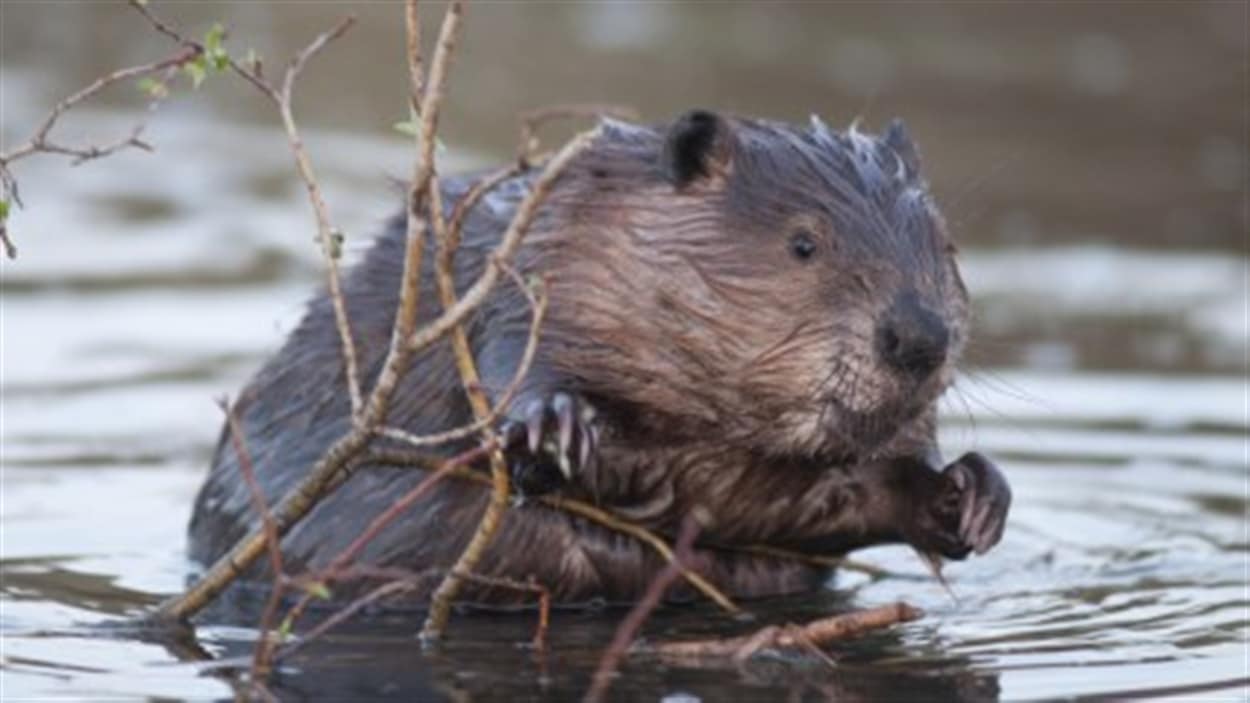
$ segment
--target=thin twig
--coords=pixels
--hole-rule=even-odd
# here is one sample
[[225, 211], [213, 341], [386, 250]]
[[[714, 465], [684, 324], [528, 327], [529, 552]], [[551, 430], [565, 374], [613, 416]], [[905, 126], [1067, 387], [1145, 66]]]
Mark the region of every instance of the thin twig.
[[[670, 564], [676, 560], [674, 554], [665, 541], [654, 533], [636, 524], [620, 518], [590, 504], [558, 496], [543, 496], [538, 499], [545, 504], [560, 510], [580, 516], [610, 529], [630, 536], [647, 544]], [[726, 595], [696, 572], [678, 565], [684, 579], [697, 590], [727, 612], [733, 614], [740, 613], [741, 609]]]
[[454, 469], [466, 465], [480, 456], [484, 451], [479, 449], [466, 452], [455, 458], [448, 460], [436, 471], [432, 473], [402, 496], [397, 499], [385, 510], [376, 516], [354, 541], [346, 547], [334, 558], [325, 570], [330, 573], [342, 568], [358, 557], [361, 552], [382, 530], [433, 488], [438, 482]]
[[364, 595], [356, 599], [311, 629], [297, 640], [275, 654], [275, 659], [283, 659], [287, 658], [314, 641], [330, 630], [346, 621], [368, 605], [389, 595], [413, 590], [419, 587], [419, 582], [411, 580], [394, 580], [381, 585]]
[[506, 410], [523, 383], [536, 355], [541, 327], [544, 321], [548, 302], [545, 285], [540, 285], [534, 293], [510, 266], [505, 266], [505, 271], [509, 272], [522, 290], [532, 310], [530, 326], [526, 344], [519, 364], [512, 378], [494, 405], [486, 415], [468, 424], [435, 434], [417, 435], [402, 429], [393, 427], [384, 427], [378, 430], [379, 435], [402, 441], [413, 447], [433, 446], [459, 440], [476, 434], [493, 425]]
[[407, 346], [414, 351], [423, 349], [448, 334], [453, 327], [461, 323], [467, 315], [481, 304], [497, 282], [502, 269], [501, 262], [509, 261], [523, 238], [542, 204], [567, 166], [590, 145], [599, 132], [598, 128], [579, 134], [572, 139], [554, 156], [545, 164], [543, 172], [536, 178], [529, 193], [518, 206], [514, 216], [495, 251], [489, 257], [486, 266], [480, 276], [450, 309], [446, 310], [436, 319], [412, 335]]
[[[421, 25], [417, 2], [405, 2], [405, 45], [409, 71], [409, 100], [411, 116], [414, 121], [420, 118], [421, 110], [421, 100], [425, 94], [424, 73], [421, 46]], [[419, 151], [422, 145], [418, 145]]]
[[340, 338], [353, 420], [359, 418], [362, 409], [361, 388], [357, 355], [340, 281], [339, 262], [343, 246], [341, 232], [334, 226], [294, 117], [292, 105], [292, 94], [295, 81], [309, 60], [332, 41], [341, 36], [355, 23], [355, 16], [349, 16], [332, 29], [320, 35], [294, 58], [286, 71], [280, 95], [279, 110], [300, 177], [304, 184], [315, 216], [319, 240], [327, 267], [327, 282], [336, 325]]
[[946, 578], [943, 572], [943, 564], [942, 556], [935, 552], [929, 552], [916, 549], [914, 551], [928, 571], [932, 577], [936, 580], [953, 602], [958, 603], [959, 599]]
[[[331, 630], [349, 620], [356, 614], [369, 605], [388, 596], [418, 589], [426, 579], [444, 574], [443, 569], [431, 568], [416, 573], [397, 569], [376, 569], [362, 568], [357, 573], [361, 575], [377, 576], [389, 579], [387, 583], [383, 584], [354, 600], [306, 632], [296, 640], [274, 653], [274, 662], [286, 659], [311, 644]], [[510, 579], [463, 572], [460, 577], [467, 581], [537, 595], [539, 611], [535, 634], [531, 644], [539, 649], [544, 648], [546, 635], [550, 620], [550, 590], [532, 581], [522, 582]]]
[[597, 703], [603, 699], [619, 666], [620, 661], [636, 638], [639, 630], [670, 587], [681, 574], [683, 564], [690, 561], [693, 544], [699, 530], [698, 522], [691, 513], [684, 519], [675, 547], [675, 558], [652, 579], [645, 593], [618, 626], [610, 643], [604, 652], [593, 677], [591, 687], [583, 698], [584, 703]]
[[498, 400], [489, 417], [484, 418], [492, 422], [505, 411], [524, 383], [536, 355], [543, 325], [549, 303], [548, 294], [548, 285], [545, 277], [532, 279], [531, 284], [527, 282], [515, 268], [505, 261], [500, 261], [496, 264], [510, 277], [524, 296], [531, 311], [531, 318], [525, 346], [513, 377], [500, 395]]
[[910, 575], [892, 571], [873, 564], [841, 556], [823, 555], [798, 552], [781, 548], [763, 545], [749, 545], [751, 546], [734, 547], [735, 551], [757, 554], [806, 563], [825, 568], [853, 571], [865, 574], [873, 579], [892, 578], [921, 580]]
[[645, 648], [646, 652], [674, 658], [726, 658], [742, 661], [765, 650], [791, 650], [810, 645], [820, 646], [835, 641], [855, 637], [868, 631], [918, 619], [924, 614], [921, 610], [902, 602], [889, 605], [857, 611], [820, 619], [801, 625], [769, 626], [750, 634], [731, 638], [656, 643]]
[[[190, 48], [202, 53], [204, 49], [203, 45], [183, 35], [170, 25], [164, 22], [153, 13], [144, 1], [137, 0], [128, 0], [128, 5], [145, 19], [156, 31], [182, 46]], [[263, 94], [276, 104], [280, 102], [278, 91], [272, 86], [254, 69], [243, 66], [232, 58], [228, 58], [229, 65], [235, 73], [249, 82]]]
[[[146, 127], [146, 119], [134, 125], [126, 136], [104, 144], [81, 146], [69, 146], [52, 141], [49, 134], [64, 114], [108, 87], [122, 81], [161, 72], [170, 73], [195, 60], [202, 54], [202, 47], [185, 47], [173, 55], [158, 61], [116, 70], [100, 78], [57, 103], [46, 116], [27, 141], [0, 156], [0, 200], [10, 201], [19, 208], [23, 205], [16, 178], [9, 169], [12, 163], [37, 153], [61, 155], [73, 157], [73, 166], [87, 161], [102, 158], [127, 148], [135, 148], [151, 152], [154, 148], [140, 138]], [[8, 217], [0, 217], [0, 242], [7, 257], [13, 260], [17, 255], [17, 249], [8, 230]], [[152, 113], [164, 97], [157, 96], [149, 103], [148, 112]]]
[[158, 61], [117, 70], [99, 78], [86, 87], [63, 99], [55, 105], [31, 137], [24, 143], [0, 156], [0, 166], [5, 167], [12, 162], [34, 153], [41, 152], [57, 153], [76, 157], [79, 162], [102, 157], [127, 146], [139, 146], [150, 150], [151, 146], [137, 140], [137, 131], [141, 131], [141, 127], [135, 129], [130, 136], [109, 147], [72, 147], [52, 143], [49, 139], [49, 133], [59, 120], [66, 112], [108, 87], [118, 82], [163, 71], [171, 67], [180, 67], [199, 57], [199, 52], [193, 48], [185, 48], [174, 55]]
[[[429, 93], [432, 99], [429, 105], [423, 108], [422, 125], [418, 131], [418, 147], [421, 157], [414, 166], [413, 180], [408, 199], [404, 262], [399, 292], [399, 300], [387, 355], [375, 386], [371, 394], [362, 425], [366, 428], [383, 423], [388, 409], [390, 396], [416, 350], [407, 342], [414, 332], [421, 288], [420, 279], [424, 249], [425, 224], [420, 205], [430, 190], [434, 169], [433, 157], [434, 143], [433, 130], [436, 125], [443, 88], [439, 86]], [[408, 50], [418, 54], [408, 56], [412, 87], [424, 86], [419, 49], [419, 37], [409, 37]], [[460, 16], [459, 3], [453, 3], [445, 14], [439, 40], [458, 31]], [[414, 5], [406, 16], [408, 32], [419, 34], [419, 19]], [[445, 69], [440, 69], [439, 81], [445, 80]], [[454, 40], [449, 40], [447, 51], [454, 47]]]
[[226, 399], [222, 398], [218, 404], [225, 415], [229, 436], [239, 467], [252, 499], [254, 508], [259, 515], [266, 538], [273, 582], [262, 616], [251, 668], [251, 681], [260, 681], [269, 673], [274, 642], [269, 635], [277, 610], [285, 591], [283, 561], [278, 533], [263, 492], [256, 477], [254, 466], [236, 415]]
[[[316, 222], [319, 243], [327, 268], [327, 283], [343, 356], [353, 420], [359, 420], [362, 406], [358, 358], [341, 287], [339, 261], [343, 247], [341, 231], [334, 226], [294, 116], [293, 97], [295, 82], [309, 61], [329, 44], [343, 35], [354, 25], [356, 18], [350, 14], [329, 30], [319, 35], [292, 58], [284, 74], [281, 88], [276, 88], [259, 75], [255, 66], [248, 68], [228, 56], [229, 66], [275, 104], [279, 112], [296, 165], [297, 172], [306, 189]], [[130, 5], [157, 31], [197, 55], [204, 53], [204, 47], [159, 18], [144, 4], [136, 0], [128, 0]]]
[[532, 574], [527, 581], [532, 585], [541, 589], [539, 607], [539, 619], [534, 636], [531, 642], [533, 647], [540, 652], [546, 650], [547, 639], [550, 623], [551, 595], [550, 590], [537, 583]]
[[[460, 574], [472, 573], [498, 528], [510, 494], [508, 467], [501, 449], [495, 449], [490, 458], [493, 488], [491, 497], [474, 533], [455, 564], [432, 595], [429, 613], [421, 632], [422, 639], [430, 640], [440, 638], [450, 614], [451, 603], [461, 589], [464, 580]], [[454, 47], [462, 4], [454, 1], [449, 7], [431, 65], [431, 79], [422, 103], [421, 139], [427, 158], [432, 159], [434, 124], [441, 101], [447, 62]], [[460, 230], [447, 230], [443, 215], [441, 193], [432, 164], [426, 164], [431, 182], [428, 194], [429, 216], [438, 244], [435, 276], [441, 303], [445, 312], [455, 304], [454, 257], [460, 241]], [[494, 411], [484, 391], [471, 347], [463, 327], [458, 324], [450, 329], [452, 349], [463, 387], [476, 420], [485, 424], [481, 430], [487, 442], [495, 439], [490, 424]], [[409, 16], [416, 16], [416, 0], [408, 0]]]
[[606, 104], [583, 103], [548, 106], [532, 110], [522, 114], [520, 118], [520, 135], [515, 162], [520, 169], [527, 168], [538, 152], [540, 147], [537, 132], [541, 126], [551, 121], [562, 119], [594, 117], [614, 117], [626, 120], [638, 120], [639, 114], [631, 107]]
[[822, 648], [808, 635], [806, 631], [800, 630], [794, 633], [797, 644], [804, 650], [826, 665], [829, 669], [839, 669], [838, 664], [827, 651]]
[[153, 14], [146, 5], [146, 0], [128, 0], [128, 5], [142, 15], [154, 28], [158, 32], [166, 36], [177, 43], [184, 45], [190, 45], [190, 43], [178, 32], [170, 26], [162, 21]]
[[10, 259], [16, 259], [18, 250], [16, 246], [9, 235], [7, 224], [7, 220], [0, 222], [0, 244], [3, 248], [6, 256]]
[[[553, 509], [578, 516], [608, 529], [631, 537], [649, 546], [667, 562], [673, 563], [674, 553], [665, 540], [644, 527], [618, 517], [593, 505], [573, 499], [547, 495], [532, 499]], [[367, 450], [363, 456], [366, 463], [412, 467], [429, 471], [431, 462], [428, 456], [403, 449], [375, 449]], [[694, 588], [728, 613], [738, 613], [742, 610], [717, 588], [697, 573], [679, 565], [680, 575]], [[480, 471], [470, 470], [462, 467], [451, 471], [449, 475], [455, 478], [491, 486], [491, 478]]]
[[348, 15], [331, 29], [319, 35], [309, 44], [302, 49], [291, 61], [285, 73], [281, 93], [285, 101], [289, 102], [292, 96], [294, 83], [308, 62], [331, 42], [340, 38], [355, 24], [357, 18], [353, 15]]
[[[347, 567], [383, 529], [431, 489], [438, 482], [447, 475], [470, 464], [488, 454], [490, 446], [481, 446], [469, 450], [449, 459], [431, 459], [431, 474], [393, 503], [390, 507], [374, 518], [361, 534], [331, 560], [329, 565], [315, 573], [302, 576], [295, 582], [306, 586], [303, 595], [288, 611], [283, 621], [288, 629], [294, 626], [315, 596], [314, 584], [324, 585], [353, 577], [355, 572]], [[368, 567], [368, 573], [379, 574], [377, 567]]]
[[465, 222], [469, 214], [484, 197], [504, 182], [520, 174], [522, 170], [518, 165], [514, 164], [500, 169], [477, 181], [456, 204], [448, 221], [448, 232], [462, 233]]

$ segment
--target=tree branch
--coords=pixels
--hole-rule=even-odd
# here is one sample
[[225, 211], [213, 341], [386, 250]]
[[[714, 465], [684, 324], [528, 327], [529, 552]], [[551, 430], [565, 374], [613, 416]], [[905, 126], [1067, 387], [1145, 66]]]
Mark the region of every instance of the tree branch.
[[319, 240], [327, 267], [327, 281], [337, 329], [339, 333], [353, 418], [357, 419], [362, 409], [361, 389], [357, 354], [341, 286], [341, 278], [338, 263], [341, 256], [343, 235], [332, 223], [330, 215], [294, 117], [292, 105], [292, 94], [295, 81], [309, 60], [332, 41], [341, 36], [355, 23], [355, 17], [349, 16], [332, 29], [320, 35], [294, 58], [286, 71], [279, 97], [278, 107], [299, 174], [305, 186], [316, 220]]
[[[358, 419], [362, 405], [357, 353], [343, 297], [338, 264], [343, 246], [343, 233], [333, 225], [328, 209], [294, 116], [293, 95], [295, 82], [309, 61], [353, 26], [357, 18], [349, 15], [329, 30], [319, 35], [292, 58], [284, 74], [281, 88], [275, 88], [260, 75], [258, 66], [246, 67], [228, 56], [227, 63], [234, 72], [249, 82], [277, 107], [296, 165], [297, 172], [306, 189], [316, 222], [318, 239], [327, 268], [327, 282], [336, 325], [339, 334], [353, 418]], [[205, 46], [186, 37], [177, 29], [160, 19], [144, 4], [136, 0], [128, 0], [129, 5], [157, 31], [197, 56], [205, 52]]]
[[[102, 158], [127, 148], [136, 148], [151, 152], [152, 146], [140, 138], [146, 126], [146, 121], [139, 121], [126, 136], [101, 145], [71, 146], [51, 141], [50, 133], [62, 116], [78, 105], [118, 82], [163, 72], [169, 75], [203, 55], [199, 47], [183, 47], [180, 51], [162, 60], [116, 70], [100, 78], [57, 103], [46, 116], [29, 139], [13, 149], [0, 155], [0, 199], [4, 204], [4, 211], [0, 213], [0, 242], [8, 258], [13, 259], [17, 257], [17, 249], [11, 238], [7, 227], [9, 203], [22, 207], [18, 183], [10, 168], [13, 163], [35, 154], [55, 154], [74, 158], [73, 166], [87, 161]], [[159, 94], [149, 103], [148, 112], [152, 112], [165, 97]]]
[[795, 649], [811, 645], [820, 646], [834, 641], [852, 638], [872, 630], [918, 619], [924, 615], [922, 611], [903, 602], [819, 619], [802, 625], [769, 626], [750, 634], [731, 638], [656, 643], [640, 650], [672, 658], [728, 658], [739, 662], [767, 650], [780, 650]]

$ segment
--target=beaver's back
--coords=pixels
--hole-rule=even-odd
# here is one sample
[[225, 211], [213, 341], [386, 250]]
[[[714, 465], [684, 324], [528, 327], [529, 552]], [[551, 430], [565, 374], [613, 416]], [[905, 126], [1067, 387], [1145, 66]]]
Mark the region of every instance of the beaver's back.
[[[350, 408], [339, 336], [328, 294], [324, 289], [309, 303], [303, 320], [239, 395], [234, 406], [262, 491], [270, 505], [278, 501], [302, 479], [330, 445], [348, 432]], [[403, 214], [392, 218], [361, 261], [344, 276], [343, 293], [359, 359], [363, 393], [372, 388], [388, 348], [403, 266], [406, 226]], [[359, 472], [351, 481], [326, 499], [284, 540], [284, 554], [292, 563], [325, 561], [315, 555], [332, 554], [352, 539], [387, 504], [422, 478], [419, 472], [372, 468]], [[239, 470], [238, 457], [224, 428], [215, 450], [209, 475], [197, 498], [190, 526], [190, 555], [205, 564], [216, 559], [258, 524], [250, 494]], [[394, 393], [387, 424], [418, 434], [438, 432], [472, 420], [448, 346], [439, 343], [415, 358]], [[485, 254], [496, 245], [524, 188], [523, 177], [501, 185], [468, 218], [457, 259], [457, 285], [463, 288], [480, 274]], [[427, 232], [418, 320], [431, 320], [442, 311], [432, 277], [436, 245]], [[465, 193], [473, 178], [449, 179], [442, 186], [448, 212]], [[439, 521], [455, 518], [439, 510]], [[481, 328], [470, 320], [471, 336]]]

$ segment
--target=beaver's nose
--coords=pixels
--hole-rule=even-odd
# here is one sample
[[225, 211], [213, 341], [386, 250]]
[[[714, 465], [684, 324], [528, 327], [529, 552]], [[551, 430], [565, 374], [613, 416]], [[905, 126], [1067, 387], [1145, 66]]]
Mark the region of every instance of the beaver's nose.
[[946, 360], [949, 342], [949, 332], [941, 317], [923, 305], [915, 292], [908, 291], [898, 296], [878, 326], [877, 335], [878, 352], [885, 363], [918, 379], [926, 378]]

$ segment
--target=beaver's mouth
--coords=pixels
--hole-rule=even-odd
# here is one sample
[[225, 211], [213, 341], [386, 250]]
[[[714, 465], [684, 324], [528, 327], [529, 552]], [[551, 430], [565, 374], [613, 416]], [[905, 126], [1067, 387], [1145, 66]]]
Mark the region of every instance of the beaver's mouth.
[[824, 425], [836, 453], [848, 460], [852, 460], [871, 455], [890, 440], [909, 419], [908, 415], [893, 407], [879, 407], [871, 411], [860, 411], [851, 409], [837, 399], [830, 401], [830, 409]]
[[831, 454], [848, 461], [871, 457], [931, 406], [941, 392], [941, 387], [929, 388], [920, 385], [901, 389], [869, 407], [852, 407], [844, 399], [831, 394], [824, 399], [820, 426], [825, 435], [825, 442]]

